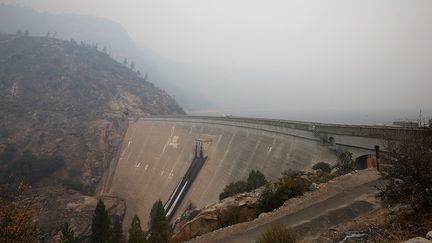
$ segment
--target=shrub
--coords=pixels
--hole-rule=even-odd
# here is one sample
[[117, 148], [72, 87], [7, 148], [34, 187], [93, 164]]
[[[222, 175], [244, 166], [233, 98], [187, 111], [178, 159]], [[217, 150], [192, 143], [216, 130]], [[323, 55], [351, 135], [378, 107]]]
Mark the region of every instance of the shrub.
[[275, 204], [273, 200], [273, 194], [274, 194], [270, 186], [271, 185], [267, 185], [261, 194], [259, 199], [258, 200], [256, 210], [256, 216], [264, 212], [268, 212], [273, 210], [275, 208], [279, 206]]
[[249, 174], [246, 182], [242, 180], [237, 181], [229, 184], [225, 187], [223, 191], [219, 196], [219, 200], [241, 193], [245, 192], [249, 192], [267, 184], [267, 181], [265, 177], [260, 171], [256, 170], [252, 170]]
[[299, 177], [290, 177], [284, 176], [276, 185], [276, 189], [272, 190], [270, 186], [266, 187], [260, 196], [259, 201], [258, 199], [257, 207], [256, 211], [258, 215], [263, 212], [268, 212], [273, 210], [283, 205], [285, 201], [291, 198], [303, 195], [310, 187], [311, 182], [303, 178]]
[[331, 171], [331, 167], [329, 163], [323, 162], [319, 162], [315, 164], [314, 164], [312, 168], [312, 169], [316, 170], [320, 170], [325, 173], [330, 173]]
[[80, 169], [78, 167], [74, 166], [73, 166], [69, 168], [68, 167], [67, 173], [69, 177], [76, 177], [80, 175]]
[[235, 195], [239, 193], [247, 192], [248, 190], [248, 186], [246, 182], [244, 181], [238, 181], [229, 184], [225, 187], [222, 193], [220, 193], [219, 198], [219, 200]]
[[298, 177], [302, 175], [302, 172], [298, 170], [289, 169], [282, 172], [282, 178], [294, 178]]
[[292, 243], [296, 242], [296, 237], [294, 232], [291, 228], [285, 227], [287, 226], [276, 224], [278, 225], [274, 225], [269, 229], [261, 234], [256, 241], [256, 243]]
[[338, 156], [338, 163], [336, 167], [339, 175], [343, 175], [355, 170], [355, 163], [352, 157], [353, 155], [351, 152], [347, 151], [345, 151]]
[[267, 180], [264, 175], [260, 171], [256, 170], [252, 170], [249, 174], [247, 181], [248, 190], [251, 191], [256, 189], [267, 184]]
[[[4, 170], [3, 174], [9, 177], [9, 181], [12, 181], [16, 179], [21, 177], [30, 182], [35, 182], [54, 172], [64, 166], [64, 159], [60, 156], [49, 156], [43, 155], [39, 157], [34, 155], [29, 149], [23, 152], [20, 158], [16, 160], [12, 163]], [[5, 176], [2, 180], [6, 179]]]
[[82, 182], [79, 179], [67, 177], [65, 178], [59, 179], [60, 184], [61, 184], [65, 187], [69, 189], [75, 190], [77, 191], [81, 191], [83, 190], [83, 186]]
[[34, 200], [26, 197], [25, 192], [29, 186], [22, 181], [24, 180], [20, 180], [12, 185], [4, 184], [0, 184], [0, 242], [37, 242], [36, 236], [37, 228], [36, 226], [37, 210]]
[[222, 227], [226, 227], [232, 225], [233, 225], [239, 222], [239, 212], [240, 208], [235, 206], [231, 206], [226, 209], [218, 213], [218, 218], [220, 225], [221, 229]]
[[414, 134], [405, 134], [398, 143], [391, 143], [388, 150], [393, 158], [392, 167], [384, 168], [381, 173], [387, 182], [386, 186], [382, 188], [379, 195], [384, 202], [391, 205], [399, 203], [410, 204], [414, 210], [418, 212], [432, 209], [432, 131], [424, 131]]
[[329, 174], [325, 174], [319, 178], [319, 183], [325, 183], [339, 176], [338, 173], [327, 173]]

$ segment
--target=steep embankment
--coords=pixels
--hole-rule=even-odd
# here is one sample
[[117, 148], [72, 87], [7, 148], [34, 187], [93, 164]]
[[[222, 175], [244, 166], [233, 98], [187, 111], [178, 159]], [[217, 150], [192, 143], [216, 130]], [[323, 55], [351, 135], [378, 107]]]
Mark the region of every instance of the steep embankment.
[[124, 140], [121, 155], [117, 163], [110, 185], [105, 188], [105, 192], [125, 199], [128, 206], [124, 224], [129, 225], [134, 213], [139, 216], [143, 225], [146, 225], [152, 204], [160, 198], [165, 203], [187, 170], [193, 158], [195, 140], [200, 139], [204, 144], [204, 153], [208, 158], [176, 213], [177, 217], [191, 202], [199, 208], [218, 202], [218, 196], [226, 184], [240, 179], [244, 179], [253, 168], [261, 171], [271, 180], [278, 178], [283, 170], [290, 169], [304, 169], [319, 161], [335, 161], [335, 154], [325, 146], [321, 146], [318, 142], [278, 133], [240, 127], [201, 123], [141, 120], [130, 124]]
[[[35, 155], [59, 155], [64, 157], [66, 165], [57, 176], [64, 178], [68, 177], [77, 184], [82, 184], [84, 192], [93, 193], [105, 170], [116, 154], [127, 128], [128, 118], [152, 114], [185, 114], [170, 96], [142, 78], [135, 72], [110, 58], [108, 54], [98, 51], [95, 47], [80, 45], [74, 42], [69, 42], [51, 38], [10, 35], [0, 35], [0, 152], [8, 142], [16, 145], [19, 154], [26, 149], [32, 150]], [[44, 180], [42, 184], [52, 186], [58, 184], [53, 180]]]

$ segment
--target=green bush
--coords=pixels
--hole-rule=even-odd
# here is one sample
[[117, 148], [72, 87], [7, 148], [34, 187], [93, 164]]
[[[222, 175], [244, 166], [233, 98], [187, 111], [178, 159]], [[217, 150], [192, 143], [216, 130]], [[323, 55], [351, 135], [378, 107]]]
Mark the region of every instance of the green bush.
[[325, 173], [330, 173], [332, 169], [331, 168], [330, 164], [325, 162], [319, 162], [315, 164], [314, 164], [312, 168], [312, 169], [316, 170], [320, 170]]
[[299, 177], [288, 177], [284, 176], [276, 185], [276, 189], [272, 190], [270, 186], [266, 187], [260, 196], [259, 200], [258, 200], [256, 212], [258, 217], [260, 213], [272, 211], [278, 208], [283, 205], [285, 201], [291, 198], [303, 195], [310, 187], [311, 182], [303, 178]]
[[77, 191], [81, 191], [83, 190], [83, 186], [82, 182], [79, 179], [67, 177], [65, 178], [59, 179], [60, 184], [61, 184], [65, 187], [69, 189], [75, 190]]
[[59, 169], [64, 166], [64, 159], [60, 156], [49, 156], [43, 155], [39, 157], [34, 155], [29, 149], [23, 152], [20, 158], [16, 160], [7, 167], [3, 173], [8, 175], [9, 180], [15, 180], [22, 177], [29, 182], [35, 182], [51, 174]]
[[218, 218], [220, 225], [221, 228], [236, 224], [239, 222], [239, 208], [235, 206], [231, 206], [226, 209], [218, 213]]
[[223, 191], [219, 196], [219, 200], [241, 193], [245, 192], [249, 192], [267, 184], [267, 181], [265, 177], [260, 171], [256, 170], [252, 170], [249, 174], [247, 180], [247, 181], [240, 180], [229, 184], [225, 187]]
[[252, 170], [249, 174], [247, 181], [248, 190], [251, 191], [256, 189], [268, 183], [267, 180], [264, 175], [260, 171], [256, 170]]
[[275, 208], [279, 207], [273, 200], [274, 194], [270, 186], [271, 185], [267, 185], [261, 194], [259, 199], [258, 200], [256, 210], [256, 216], [260, 216], [258, 215], [264, 212], [268, 212], [271, 211]]
[[239, 193], [247, 192], [248, 190], [248, 186], [246, 182], [244, 181], [238, 181], [229, 184], [225, 187], [222, 193], [220, 193], [219, 198], [219, 200], [235, 195]]
[[351, 152], [345, 151], [338, 156], [338, 163], [336, 167], [339, 175], [343, 175], [355, 170], [355, 163], [352, 157], [353, 155]]
[[339, 174], [337, 173], [331, 173], [327, 174], [324, 174], [324, 175], [320, 177], [318, 182], [321, 183], [325, 183], [339, 176]]
[[294, 231], [290, 228], [283, 225], [276, 224], [278, 225], [273, 225], [272, 227], [261, 234], [256, 241], [256, 243], [292, 243], [296, 242], [296, 237]]
[[77, 167], [73, 166], [69, 168], [68, 168], [67, 172], [68, 176], [72, 178], [72, 177], [76, 177], [80, 175], [80, 169]]

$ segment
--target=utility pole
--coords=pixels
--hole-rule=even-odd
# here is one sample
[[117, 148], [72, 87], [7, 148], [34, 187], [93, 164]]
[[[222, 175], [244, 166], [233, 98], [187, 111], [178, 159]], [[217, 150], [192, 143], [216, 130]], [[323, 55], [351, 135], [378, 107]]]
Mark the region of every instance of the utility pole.
[[376, 159], [377, 171], [379, 171], [379, 160], [380, 156], [379, 153], [380, 147], [377, 145], [375, 145]]

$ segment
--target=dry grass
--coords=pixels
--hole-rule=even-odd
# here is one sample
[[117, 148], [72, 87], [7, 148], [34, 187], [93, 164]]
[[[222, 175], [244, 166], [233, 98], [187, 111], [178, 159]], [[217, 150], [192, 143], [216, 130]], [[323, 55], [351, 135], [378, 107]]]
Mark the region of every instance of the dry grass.
[[366, 237], [362, 239], [362, 242], [399, 242], [416, 237], [425, 237], [428, 231], [432, 230], [432, 212], [421, 214], [416, 214], [409, 210], [395, 207], [390, 209], [379, 209], [369, 214], [365, 215], [345, 224], [340, 225], [336, 228], [321, 235], [315, 242], [336, 242], [340, 240], [345, 236], [344, 232], [355, 231], [365, 233]]
[[296, 242], [296, 237], [294, 231], [290, 228], [284, 225], [276, 224], [278, 225], [273, 225], [271, 228], [266, 231], [262, 233], [256, 241], [256, 243], [292, 243]]

